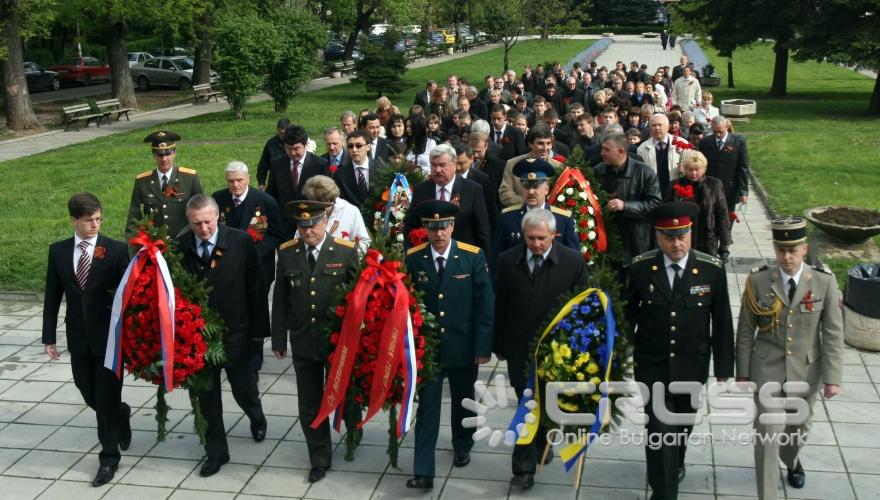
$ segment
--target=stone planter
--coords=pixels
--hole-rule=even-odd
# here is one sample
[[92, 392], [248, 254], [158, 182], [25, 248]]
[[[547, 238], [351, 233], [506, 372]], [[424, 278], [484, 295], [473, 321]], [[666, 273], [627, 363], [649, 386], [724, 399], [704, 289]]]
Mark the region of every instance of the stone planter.
[[712, 76], [704, 76], [701, 80], [701, 87], [716, 87], [721, 85], [721, 81], [720, 77]]
[[876, 352], [880, 351], [880, 320], [859, 314], [845, 305], [843, 309], [844, 325], [844, 339], [846, 344], [856, 348]]
[[644, 38], [659, 38], [660, 36], [660, 34], [659, 33], [651, 32], [645, 32], [640, 35]]
[[610, 32], [604, 32], [606, 33], [602, 33], [602, 37], [605, 37], [610, 38], [614, 37], [614, 33]]
[[334, 78], [341, 78], [342, 76], [341, 72], [337, 71], [333, 71], [332, 73], [331, 71], [331, 77]]
[[741, 117], [756, 114], [756, 101], [744, 99], [735, 99], [733, 100], [725, 100], [721, 101], [721, 114], [727, 117]]
[[447, 47], [447, 54], [449, 55], [453, 55], [454, 53], [454, 49], [453, 47], [449, 47], [448, 49]]
[[[805, 210], [804, 214], [806, 218], [818, 228], [833, 237], [849, 243], [861, 243], [880, 233], [880, 212], [868, 209], [853, 207], [814, 207]], [[827, 212], [833, 209], [842, 209], [848, 211], [851, 216], [873, 222], [859, 225], [842, 223], [829, 220]]]

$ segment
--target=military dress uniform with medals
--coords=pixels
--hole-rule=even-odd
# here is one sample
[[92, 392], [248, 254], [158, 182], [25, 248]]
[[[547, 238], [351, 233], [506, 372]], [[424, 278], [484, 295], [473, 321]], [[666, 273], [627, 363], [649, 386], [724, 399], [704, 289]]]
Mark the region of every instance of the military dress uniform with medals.
[[[672, 382], [681, 381], [707, 383], [710, 355], [714, 357], [714, 377], [723, 379], [733, 375], [734, 363], [733, 329], [728, 293], [726, 273], [719, 259], [691, 249], [683, 259], [675, 263], [658, 248], [635, 257], [630, 267], [626, 293], [628, 318], [634, 331], [634, 380], [645, 384], [650, 390], [655, 382], [662, 382], [666, 388]], [[664, 446], [656, 449], [645, 446], [648, 480], [653, 492], [651, 499], [676, 498], [678, 483], [684, 476], [684, 460], [686, 446]], [[647, 215], [655, 221], [655, 229], [669, 236], [676, 236], [689, 232], [699, 208], [693, 203], [679, 202], [660, 205]], [[669, 425], [656, 419], [650, 399], [646, 404], [645, 411], [649, 419], [646, 430], [648, 434], [689, 433], [690, 426]], [[692, 408], [689, 394], [673, 395], [665, 391], [666, 408], [675, 413], [695, 413], [697, 409]]]
[[[462, 428], [462, 418], [476, 416], [460, 406], [462, 398], [474, 398], [474, 384], [479, 370], [475, 359], [491, 357], [494, 310], [494, 296], [484, 252], [480, 248], [450, 239], [447, 257], [437, 255], [430, 243], [423, 243], [408, 250], [405, 263], [416, 289], [423, 293], [425, 306], [436, 318], [440, 326], [439, 362], [442, 369], [436, 380], [426, 381], [419, 391], [419, 403], [416, 416], [415, 437], [414, 478], [407, 483], [408, 487], [430, 490], [435, 472], [435, 452], [440, 425], [443, 379], [448, 378], [453, 403], [451, 410], [452, 442], [455, 453], [454, 464], [460, 467], [469, 463], [469, 453], [474, 443], [472, 430]], [[429, 229], [447, 227], [454, 223], [458, 207], [453, 203], [437, 200], [422, 202], [416, 209], [424, 226]]]
[[[840, 295], [835, 277], [824, 270], [802, 263], [798, 277], [787, 277], [779, 266], [764, 266], [754, 269], [746, 281], [736, 338], [737, 376], [755, 383], [757, 391], [767, 382], [781, 383], [796, 381], [809, 383], [809, 394], [796, 396], [805, 399], [810, 408], [810, 418], [800, 425], [764, 425], [755, 420], [755, 431], [761, 434], [787, 434], [793, 437], [784, 447], [772, 440], [764, 445], [759, 439], [755, 441], [756, 478], [759, 498], [775, 498], [777, 494], [780, 457], [789, 469], [789, 482], [796, 488], [803, 487], [804, 473], [797, 456], [806, 442], [801, 438], [810, 430], [813, 405], [822, 384], [840, 385], [842, 380], [843, 323], [839, 303]], [[806, 240], [806, 221], [798, 216], [774, 220], [771, 224], [774, 246], [801, 246]], [[755, 399], [759, 414], [769, 411], [758, 402], [757, 393]]]
[[[197, 171], [189, 168], [174, 166], [165, 175], [156, 168], [141, 173], [136, 176], [131, 197], [126, 229], [126, 241], [140, 233], [138, 223], [147, 215], [159, 226], [167, 224], [169, 229], [168, 234], [171, 238], [177, 237], [188, 225], [186, 214], [186, 203], [192, 196], [202, 193], [202, 189]], [[176, 148], [176, 141], [181, 140], [178, 134], [168, 131], [158, 131], [146, 137], [144, 142], [150, 143], [154, 152], [174, 152]]]
[[[289, 240], [279, 246], [272, 315], [272, 351], [287, 352], [289, 338], [292, 363], [297, 376], [298, 413], [302, 430], [306, 438], [311, 466], [310, 481], [316, 481], [324, 477], [324, 471], [331, 467], [332, 445], [329, 422], [325, 420], [316, 430], [310, 427], [319, 410], [328, 366], [329, 342], [322, 330], [329, 308], [335, 307], [339, 289], [352, 280], [357, 272], [357, 251], [354, 241], [334, 238], [327, 232], [323, 241], [315, 247], [309, 247], [300, 239]], [[324, 219], [329, 203], [302, 200], [288, 203], [294, 218], [300, 227], [316, 225]]]

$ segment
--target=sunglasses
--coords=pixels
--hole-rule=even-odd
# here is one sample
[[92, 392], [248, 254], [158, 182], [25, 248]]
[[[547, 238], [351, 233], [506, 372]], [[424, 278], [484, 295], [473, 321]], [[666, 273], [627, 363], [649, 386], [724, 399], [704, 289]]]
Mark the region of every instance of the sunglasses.
[[365, 143], [362, 143], [358, 144], [349, 144], [346, 146], [350, 149], [360, 149], [367, 146], [367, 144]]

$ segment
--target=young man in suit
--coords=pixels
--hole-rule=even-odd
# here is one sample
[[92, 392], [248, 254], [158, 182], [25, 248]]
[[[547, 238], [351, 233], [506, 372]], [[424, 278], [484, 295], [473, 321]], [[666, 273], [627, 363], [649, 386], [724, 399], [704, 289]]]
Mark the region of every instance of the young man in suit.
[[[328, 175], [328, 161], [307, 151], [306, 146], [309, 139], [306, 130], [298, 125], [292, 125], [287, 128], [283, 139], [286, 156], [278, 157], [271, 162], [270, 171], [266, 192], [275, 198], [279, 207], [285, 206], [288, 202], [302, 198], [301, 190], [306, 180], [316, 175]], [[291, 223], [283, 221], [285, 238], [291, 238], [297, 228]]]
[[[458, 241], [476, 246], [485, 250], [489, 248], [491, 238], [489, 221], [482, 189], [478, 183], [455, 176], [457, 154], [454, 148], [447, 144], [439, 144], [430, 152], [431, 178], [414, 186], [412, 205], [414, 207], [427, 200], [435, 200], [449, 201], [459, 206], [460, 210], [456, 216], [455, 230], [453, 237]], [[405, 235], [418, 226], [419, 222], [415, 210], [410, 210], [405, 220]]]
[[120, 449], [127, 450], [131, 442], [130, 407], [121, 401], [122, 382], [111, 370], [104, 368], [104, 362], [111, 310], [115, 292], [129, 263], [128, 251], [125, 244], [98, 234], [103, 220], [101, 203], [93, 194], [79, 193], [72, 196], [68, 202], [68, 211], [74, 231], [73, 237], [52, 244], [49, 250], [43, 318], [42, 341], [51, 360], [58, 360], [60, 355], [56, 342], [56, 331], [62, 298], [66, 297], [67, 309], [65, 321], [67, 346], [75, 384], [86, 404], [96, 412], [98, 437], [101, 447], [98, 472], [92, 482], [92, 486], [100, 486], [112, 480], [120, 460]]
[[525, 153], [526, 151], [525, 141], [521, 131], [515, 127], [508, 124], [506, 111], [502, 105], [496, 103], [491, 110], [491, 121], [492, 127], [490, 139], [501, 148], [500, 157], [505, 161]]
[[251, 362], [254, 350], [252, 344], [262, 342], [268, 331], [269, 313], [263, 274], [255, 242], [246, 232], [219, 223], [219, 208], [214, 198], [198, 194], [187, 203], [187, 216], [191, 230], [176, 239], [184, 270], [205, 280], [211, 289], [208, 306], [220, 315], [224, 322], [223, 343], [228, 360], [223, 367], [214, 367], [212, 375], [212, 388], [199, 394], [200, 407], [208, 425], [205, 448], [207, 457], [200, 471], [202, 477], [213, 476], [230, 459], [223, 414], [220, 369], [225, 369], [234, 399], [249, 418], [252, 436], [257, 443], [265, 439], [267, 424], [259, 397], [256, 373]]
[[441, 330], [438, 360], [442, 368], [436, 379], [425, 383], [420, 390], [415, 430], [414, 477], [405, 483], [408, 488], [432, 490], [435, 471], [435, 451], [440, 427], [441, 401], [444, 378], [448, 378], [452, 401], [451, 422], [454, 453], [453, 466], [460, 467], [468, 466], [473, 442], [472, 432], [462, 426], [462, 419], [475, 416], [460, 405], [463, 398], [474, 399], [474, 385], [478, 372], [478, 365], [487, 363], [491, 357], [493, 322], [493, 289], [487, 272], [485, 253], [477, 247], [456, 241], [452, 237], [458, 206], [446, 201], [430, 200], [418, 206], [416, 211], [427, 232], [429, 241], [412, 248], [407, 252], [406, 267], [416, 288], [424, 294], [425, 306], [438, 320]]
[[529, 130], [526, 140], [530, 148], [528, 153], [509, 159], [505, 165], [499, 188], [499, 198], [502, 207], [521, 206], [524, 202], [524, 192], [522, 184], [519, 178], [513, 174], [513, 167], [522, 160], [528, 158], [539, 158], [545, 160], [556, 170], [562, 170], [562, 165], [551, 157], [554, 146], [554, 137], [551, 129], [540, 122]]
[[749, 161], [745, 138], [730, 132], [730, 123], [726, 117], [719, 115], [713, 119], [711, 125], [712, 135], [705, 136], [700, 142], [698, 148], [706, 157], [708, 162], [707, 175], [720, 179], [724, 185], [726, 198], [729, 212], [734, 212], [737, 203], [745, 204], [748, 200], [748, 183]]
[[[551, 210], [536, 208], [527, 212], [522, 221], [523, 243], [509, 249], [497, 257], [495, 315], [495, 332], [492, 351], [502, 360], [507, 360], [508, 376], [520, 400], [527, 384], [526, 375], [532, 362], [531, 348], [540, 325], [560, 307], [559, 295], [585, 290], [589, 279], [585, 260], [580, 253], [555, 242], [556, 220]], [[547, 433], [539, 431], [533, 443], [515, 447], [513, 452], [511, 485], [524, 489], [532, 488], [539, 452], [543, 453]], [[544, 465], [553, 459], [550, 454]]]
[[370, 158], [371, 145], [369, 133], [362, 130], [357, 130], [348, 135], [346, 145], [350, 161], [339, 168], [333, 177], [340, 191], [340, 196], [345, 200], [360, 209], [371, 190], [371, 179], [375, 179], [378, 174], [380, 167], [379, 162]]
[[388, 140], [380, 136], [382, 129], [381, 121], [378, 115], [374, 113], [368, 113], [361, 118], [361, 130], [365, 130], [369, 135], [369, 142], [370, 146], [369, 155], [370, 159], [382, 162], [388, 162], [391, 152]]
[[456, 166], [456, 175], [479, 184], [482, 188], [491, 230], [490, 234], [494, 234], [494, 229], [498, 214], [497, 206], [495, 202], [497, 197], [497, 191], [493, 185], [492, 180], [488, 174], [478, 169], [472, 167], [475, 165], [474, 152], [470, 145], [459, 142], [454, 144], [457, 153]]

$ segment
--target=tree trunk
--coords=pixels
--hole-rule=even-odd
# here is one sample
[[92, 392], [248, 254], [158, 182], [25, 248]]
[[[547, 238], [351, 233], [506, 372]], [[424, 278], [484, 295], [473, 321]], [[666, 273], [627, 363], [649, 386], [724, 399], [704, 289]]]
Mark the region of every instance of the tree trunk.
[[869, 114], [880, 115], [880, 78], [876, 78], [874, 88], [869, 102], [868, 111]]
[[777, 41], [774, 47], [775, 59], [773, 79], [770, 91], [770, 96], [781, 98], [787, 96], [787, 74], [789, 55], [789, 51], [787, 42]]
[[127, 24], [123, 21], [110, 21], [107, 30], [106, 40], [109, 63], [111, 71], [111, 80], [112, 96], [120, 100], [120, 107], [137, 108], [137, 103], [127, 57], [127, 49], [124, 36], [127, 32]]
[[509, 53], [513, 45], [513, 44], [506, 40], [504, 40], [503, 43], [504, 52], [503, 57], [503, 68], [505, 73], [509, 68]]
[[734, 78], [733, 65], [732, 57], [727, 59], [728, 81], [728, 88], [735, 88]]
[[357, 7], [357, 16], [354, 29], [349, 35], [348, 41], [347, 41], [343, 58], [345, 60], [351, 60], [359, 32], [363, 31], [365, 34], [369, 34], [370, 24], [370, 19], [376, 8], [370, 8], [362, 12], [363, 2], [359, 0]]
[[196, 33], [197, 39], [195, 50], [194, 68], [192, 85], [194, 85], [210, 83], [210, 71], [213, 55], [214, 41], [211, 36], [211, 28], [213, 25], [213, 11], [208, 9], [200, 18]]
[[40, 124], [34, 112], [30, 98], [24, 73], [22, 47], [19, 35], [18, 18], [17, 12], [13, 9], [9, 9], [5, 14], [7, 16], [3, 23], [2, 30], [3, 39], [8, 51], [6, 59], [0, 59], [0, 74], [2, 74], [3, 92], [4, 96], [7, 128], [11, 130], [20, 130], [32, 128], [40, 128]]

